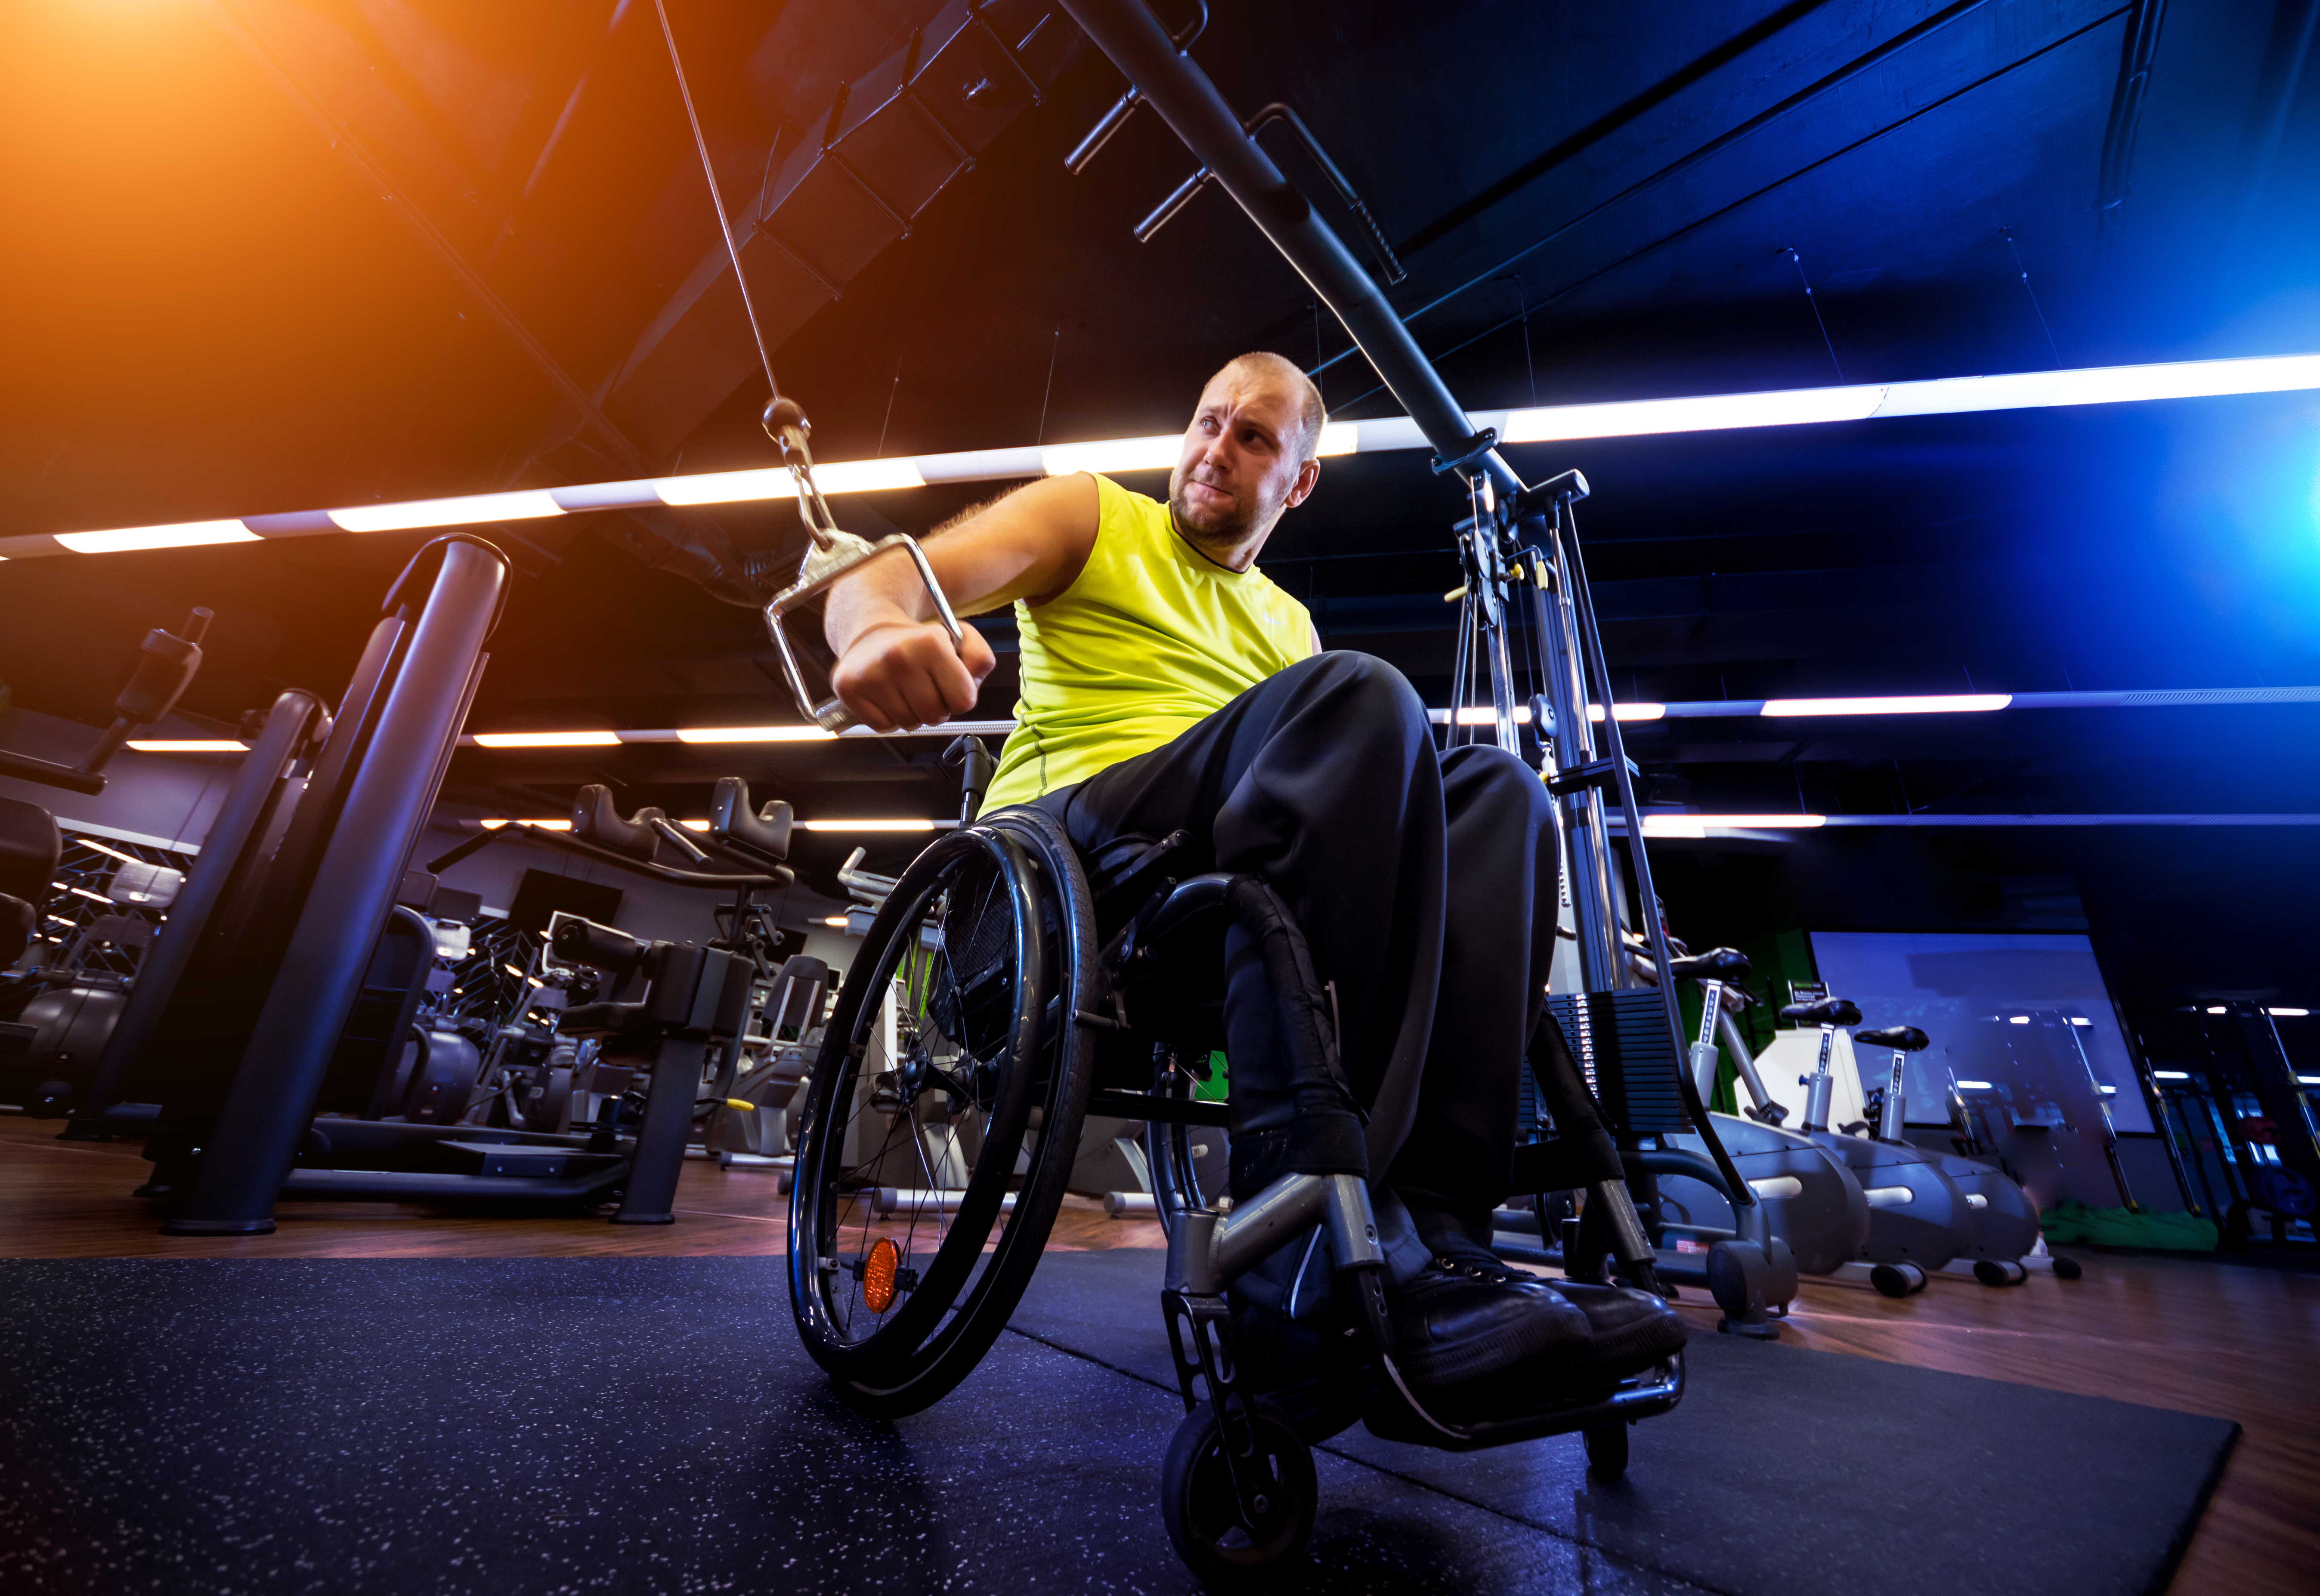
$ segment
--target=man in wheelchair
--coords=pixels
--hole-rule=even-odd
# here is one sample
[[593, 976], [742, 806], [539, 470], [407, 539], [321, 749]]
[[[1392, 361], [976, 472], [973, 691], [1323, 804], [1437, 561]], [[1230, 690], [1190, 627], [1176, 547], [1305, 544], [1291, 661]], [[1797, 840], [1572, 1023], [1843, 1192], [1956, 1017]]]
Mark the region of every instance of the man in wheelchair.
[[[1543, 1402], [1653, 1367], [1683, 1344], [1681, 1323], [1656, 1297], [1621, 1287], [1544, 1280], [1504, 1265], [1489, 1249], [1491, 1212], [1509, 1195], [1521, 1060], [1539, 1025], [1555, 924], [1558, 863], [1548, 796], [1536, 771], [1494, 745], [1437, 750], [1423, 702], [1394, 667], [1360, 653], [1323, 652], [1309, 615], [1254, 563], [1282, 516], [1314, 491], [1325, 408], [1305, 374], [1276, 355], [1237, 357], [1207, 383], [1184, 437], [1165, 504], [1086, 473], [1038, 481], [956, 519], [927, 542], [926, 555], [959, 614], [1013, 606], [1020, 633], [1021, 702], [986, 804], [1038, 806], [1061, 823], [1092, 872], [1181, 829], [1192, 835], [1186, 869], [1255, 873], [1271, 886], [1305, 943], [1314, 991], [1275, 993], [1251, 934], [1228, 933], [1224, 1027], [1231, 1078], [1231, 1195], [1243, 1202], [1282, 1173], [1370, 1175], [1388, 1254], [1396, 1362], [1440, 1411], [1506, 1408], [1534, 1390]], [[855, 717], [880, 730], [937, 723], [972, 708], [994, 658], [972, 627], [955, 648], [906, 561], [867, 565], [834, 589], [826, 618], [836, 693]], [[1232, 1285], [1238, 1341], [1259, 1389], [1326, 1391], [1336, 1348], [1355, 1346], [1326, 1308], [1328, 1268], [1310, 1246], [1287, 1248]], [[1328, 1014], [1341, 1052], [1334, 1089], [1298, 1088], [1285, 1062], [1303, 1014]], [[1538, 1044], [1563, 1046], [1551, 1023]]]

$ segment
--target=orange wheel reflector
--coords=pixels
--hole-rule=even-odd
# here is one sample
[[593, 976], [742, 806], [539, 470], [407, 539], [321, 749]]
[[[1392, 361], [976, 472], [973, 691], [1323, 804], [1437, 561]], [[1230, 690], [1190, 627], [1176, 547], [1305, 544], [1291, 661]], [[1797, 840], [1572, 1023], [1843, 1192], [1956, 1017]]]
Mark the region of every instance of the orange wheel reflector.
[[895, 1300], [900, 1253], [892, 1239], [881, 1238], [875, 1242], [865, 1258], [862, 1280], [863, 1297], [865, 1304], [874, 1313], [884, 1313]]

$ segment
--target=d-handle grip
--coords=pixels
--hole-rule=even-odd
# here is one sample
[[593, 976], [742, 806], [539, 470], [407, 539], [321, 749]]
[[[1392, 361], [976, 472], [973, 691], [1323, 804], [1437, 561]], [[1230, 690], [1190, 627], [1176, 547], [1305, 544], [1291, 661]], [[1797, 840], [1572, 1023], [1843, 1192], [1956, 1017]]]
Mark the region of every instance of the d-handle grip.
[[856, 722], [834, 693], [817, 702], [806, 684], [795, 653], [783, 624], [783, 618], [880, 554], [899, 547], [908, 553], [939, 620], [956, 649], [963, 644], [963, 629], [918, 540], [905, 534], [893, 534], [874, 544], [839, 533], [827, 550], [819, 546], [810, 549], [796, 582], [768, 602], [764, 612], [769, 633], [779, 652], [785, 678], [802, 717], [833, 735]]

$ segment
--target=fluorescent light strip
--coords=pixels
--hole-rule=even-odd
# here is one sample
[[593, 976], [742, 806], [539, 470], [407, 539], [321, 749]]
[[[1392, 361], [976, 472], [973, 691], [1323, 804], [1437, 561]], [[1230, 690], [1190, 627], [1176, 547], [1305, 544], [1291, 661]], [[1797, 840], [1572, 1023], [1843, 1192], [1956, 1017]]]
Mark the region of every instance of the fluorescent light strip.
[[690, 744], [820, 741], [833, 740], [834, 735], [817, 726], [800, 725], [712, 728], [678, 728], [673, 734], [675, 741]]
[[710, 744], [825, 742], [835, 738], [852, 739], [948, 736], [964, 735], [1007, 736], [1017, 726], [1012, 719], [951, 720], [940, 726], [914, 727], [888, 734], [853, 725], [837, 735], [802, 725], [696, 728], [633, 728], [607, 732], [503, 734], [470, 734], [461, 736], [461, 745], [499, 748], [593, 746], [662, 744]]
[[[1993, 827], [1998, 828], [2141, 826], [2158, 827], [2297, 827], [2320, 825], [2320, 813], [2117, 814], [1883, 814], [1770, 816], [1703, 816], [1646, 810], [1642, 814], [1647, 834], [1690, 834], [1689, 828], [1779, 829], [1804, 825], [1815, 828], [1891, 827], [1948, 828]], [[1624, 825], [1616, 808], [1607, 817], [1615, 829]]]
[[500, 749], [595, 747], [618, 745], [622, 740], [619, 734], [612, 731], [564, 731], [560, 732], [481, 733], [473, 735], [476, 744], [484, 747]]
[[2271, 1007], [2267, 1010], [2268, 1014], [2274, 1017], [2308, 1017], [2311, 1010], [2302, 1007]]
[[[786, 466], [656, 479], [649, 485], [659, 502], [673, 506], [793, 500], [796, 497], [794, 480]], [[899, 459], [817, 464], [814, 482], [824, 496], [850, 492], [905, 490], [925, 487], [928, 483], [911, 459]]]
[[852, 832], [927, 833], [940, 829], [956, 828], [956, 820], [902, 818], [849, 818], [846, 819], [829, 819], [795, 820], [793, 824], [798, 829], [811, 831]]
[[[1696, 718], [1980, 712], [2003, 707], [2016, 708], [2198, 708], [2320, 703], [2320, 687], [2287, 687], [1966, 695], [1940, 695], [1771, 700], [1710, 700], [1620, 703], [1614, 709], [1621, 723]], [[695, 728], [625, 729], [614, 732], [468, 735], [462, 744], [492, 747], [606, 746], [613, 743], [712, 744], [829, 741], [834, 736], [818, 727], [793, 725]], [[969, 735], [1004, 736], [1016, 729], [1012, 719], [960, 720], [885, 734], [857, 725], [833, 735], [841, 739]], [[148, 752], [231, 751], [246, 746], [238, 743], [140, 741], [128, 745]], [[1461, 725], [1489, 726], [1492, 712], [1471, 707], [1462, 711]], [[1434, 725], [1447, 725], [1450, 711], [1437, 708], [1427, 711]], [[1528, 724], [1529, 708], [1518, 705], [1514, 712], [1517, 724]], [[1590, 719], [1600, 722], [1601, 706], [1590, 706]], [[556, 738], [555, 743], [517, 739]]]
[[[1830, 423], [1901, 417], [2320, 390], [2320, 354], [2295, 354], [1806, 389], [1600, 402], [1468, 412], [1474, 428], [1494, 427], [1508, 445]], [[150, 527], [0, 539], [0, 559], [70, 552], [91, 553], [333, 532], [421, 528], [649, 506], [778, 500], [794, 495], [788, 471], [776, 467], [617, 482]], [[944, 453], [886, 460], [832, 462], [817, 466], [816, 482], [825, 494], [903, 490], [938, 483], [1011, 480], [1074, 470], [1158, 471], [1174, 465], [1181, 435]], [[1327, 426], [1317, 451], [1326, 456], [1430, 447], [1408, 417]]]
[[[793, 821], [796, 829], [813, 831], [887, 833], [929, 833], [938, 830], [956, 828], [956, 819], [898, 818], [838, 818]], [[570, 831], [574, 825], [568, 818], [511, 819], [504, 817], [488, 817], [469, 823], [487, 832], [516, 824], [550, 830]], [[674, 823], [689, 831], [707, 833], [711, 825], [708, 819], [684, 819]]]
[[1982, 712], [2003, 709], [2012, 702], [2012, 694], [1980, 694], [1774, 699], [1765, 701], [1759, 714], [1767, 717], [1830, 717], [1905, 714]]
[[1817, 829], [1827, 824], [1828, 816], [1813, 814], [1693, 814], [1645, 811], [1641, 816], [1647, 834], [1659, 826], [1719, 829]]
[[2175, 1081], [2188, 1081], [2192, 1078], [2188, 1071], [2155, 1069], [2152, 1072], [2154, 1079]]
[[1047, 475], [1063, 475], [1083, 471], [1107, 474], [1141, 471], [1172, 470], [1183, 448], [1184, 434], [1176, 434], [1047, 446], [1040, 452], [1041, 468]]
[[[1621, 722], [1658, 720], [1667, 714], [1669, 708], [1666, 704], [1638, 702], [1614, 705], [1615, 718]], [[1463, 726], [1488, 726], [1495, 724], [1495, 712], [1491, 708], [1471, 706], [1459, 709], [1457, 724]], [[1530, 725], [1531, 714], [1527, 704], [1513, 708], [1512, 717], [1517, 725]], [[1436, 725], [1449, 725], [1450, 711], [1437, 708], [1428, 710], [1429, 719]], [[1599, 723], [1603, 719], [1602, 706], [1590, 704], [1588, 708], [1589, 720]]]
[[351, 532], [398, 530], [551, 517], [567, 513], [547, 490], [533, 490], [328, 509], [323, 513], [340, 529]]
[[175, 739], [142, 740], [131, 739], [124, 744], [131, 750], [142, 753], [212, 753], [247, 752], [249, 744], [241, 741], [233, 739]]
[[76, 553], [95, 554], [189, 546], [258, 540], [258, 536], [236, 518], [191, 522], [55, 535], [55, 542]]
[[[2012, 709], [2079, 709], [2252, 707], [2320, 703], [2320, 687], [2290, 686], [2275, 688], [2134, 690], [1955, 695], [1882, 695], [1866, 698], [1826, 697], [1814, 699], [1670, 701], [1661, 708], [1665, 718], [1750, 717], [1768, 715], [1781, 716], [1979, 712], [1996, 707], [1989, 700], [2001, 700]], [[1620, 706], [1623, 719], [1627, 707]]]

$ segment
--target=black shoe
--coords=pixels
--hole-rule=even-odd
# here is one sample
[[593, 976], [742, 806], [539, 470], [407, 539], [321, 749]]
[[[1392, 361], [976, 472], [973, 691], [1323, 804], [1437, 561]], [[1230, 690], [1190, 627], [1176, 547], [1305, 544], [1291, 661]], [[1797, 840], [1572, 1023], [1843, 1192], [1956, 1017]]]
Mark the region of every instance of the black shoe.
[[1508, 1267], [1481, 1248], [1461, 1248], [1438, 1253], [1417, 1276], [1392, 1293], [1389, 1309], [1396, 1344], [1395, 1363], [1413, 1386], [1456, 1386], [1528, 1362], [1559, 1365], [1564, 1357], [1581, 1354], [1591, 1335], [1586, 1314], [1527, 1272]]
[[1681, 1318], [1666, 1303], [1646, 1292], [1627, 1287], [1551, 1279], [1544, 1287], [1582, 1312], [1590, 1325], [1587, 1350], [1564, 1366], [1574, 1380], [1609, 1383], [1649, 1370], [1682, 1349], [1688, 1336]]
[[[1485, 1375], [1437, 1382], [1409, 1378], [1410, 1393], [1438, 1422], [1462, 1426], [1523, 1420], [1605, 1401], [1624, 1377], [1651, 1369], [1681, 1348], [1686, 1336], [1681, 1322], [1663, 1302], [1641, 1291], [1540, 1279], [1497, 1262], [1475, 1244], [1451, 1238], [1443, 1243], [1446, 1256], [1436, 1261], [1456, 1272], [1509, 1279], [1513, 1289], [1554, 1299], [1588, 1326], [1585, 1335], [1559, 1339], [1542, 1351]], [[1382, 1393], [1363, 1416], [1367, 1428], [1383, 1438], [1439, 1446], [1438, 1431], [1391, 1394]]]

